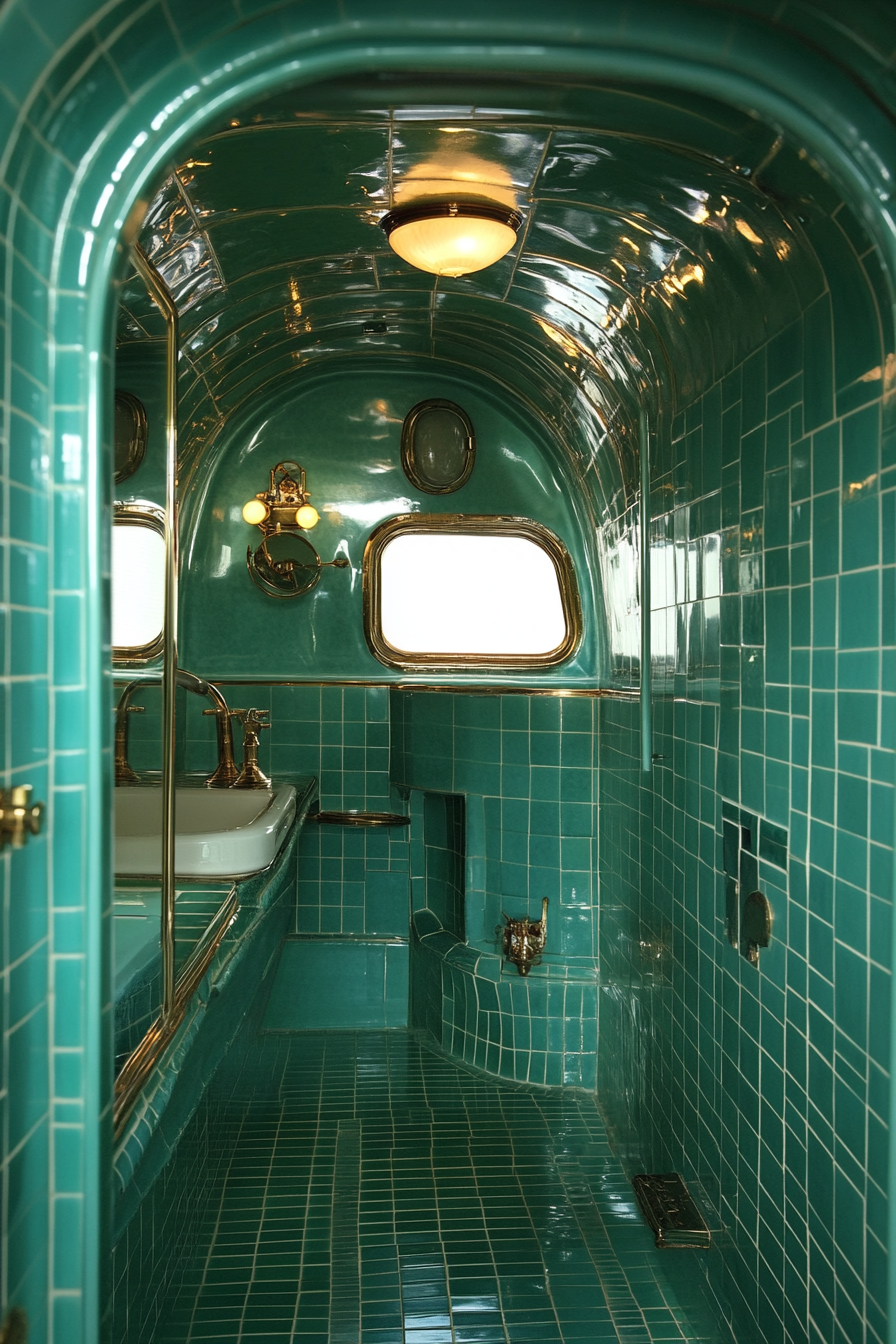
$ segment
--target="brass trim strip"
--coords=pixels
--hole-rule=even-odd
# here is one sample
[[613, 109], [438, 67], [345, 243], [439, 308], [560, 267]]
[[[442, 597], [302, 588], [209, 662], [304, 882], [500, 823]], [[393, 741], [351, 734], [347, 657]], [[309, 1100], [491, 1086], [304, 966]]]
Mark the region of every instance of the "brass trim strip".
[[[544, 526], [532, 520], [513, 516], [461, 514], [407, 514], [397, 516], [381, 524], [371, 533], [365, 548], [362, 567], [363, 621], [365, 638], [373, 655], [385, 665], [407, 671], [417, 671], [430, 668], [444, 670], [471, 668], [530, 669], [555, 667], [569, 658], [578, 646], [582, 633], [581, 607], [571, 559], [561, 540]], [[483, 655], [479, 654], [411, 653], [397, 649], [387, 641], [382, 631], [380, 561], [384, 549], [398, 535], [427, 535], [432, 533], [462, 535], [501, 535], [518, 537], [531, 541], [545, 551], [553, 563], [557, 577], [567, 634], [557, 647], [542, 655]]]
[[187, 960], [177, 980], [171, 1010], [164, 1008], [125, 1063], [116, 1080], [113, 1113], [114, 1143], [120, 1139], [132, 1110], [152, 1069], [173, 1038], [183, 1019], [187, 1006], [206, 973], [226, 933], [231, 926], [240, 908], [237, 886], [233, 886]]
[[163, 962], [163, 1018], [175, 1012], [175, 948], [174, 935], [175, 901], [175, 704], [176, 687], [178, 607], [177, 412], [178, 313], [172, 296], [163, 280], [139, 245], [134, 244], [134, 265], [166, 320], [166, 344], [165, 585], [162, 685], [163, 694], [162, 723], [163, 727], [162, 776], [163, 803], [162, 838], [161, 942]]
[[[448, 683], [419, 683], [394, 680], [324, 680], [271, 678], [262, 676], [238, 678], [208, 678], [212, 685], [246, 687], [250, 686], [317, 687], [379, 689], [392, 689], [403, 692], [442, 693], [496, 696], [503, 695], [522, 695], [564, 698], [607, 698], [636, 701], [640, 694], [637, 688], [631, 689], [599, 687], [584, 688], [505, 685], [459, 685]], [[114, 685], [125, 685], [123, 678], [114, 677]]]
[[[115, 503], [113, 515], [113, 527], [127, 525], [144, 527], [155, 532], [164, 538], [166, 534], [166, 518], [164, 510], [153, 504], [141, 501], [140, 503], [124, 504]], [[142, 646], [112, 646], [113, 668], [144, 665], [157, 659], [164, 646], [164, 625], [157, 638]]]

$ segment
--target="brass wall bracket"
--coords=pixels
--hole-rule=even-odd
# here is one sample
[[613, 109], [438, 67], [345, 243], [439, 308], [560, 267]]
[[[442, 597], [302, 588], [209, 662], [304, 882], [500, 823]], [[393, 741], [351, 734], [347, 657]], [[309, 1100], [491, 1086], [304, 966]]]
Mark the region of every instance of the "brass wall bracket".
[[526, 917], [519, 919], [512, 919], [504, 915], [506, 923], [503, 934], [503, 957], [517, 966], [518, 973], [522, 976], [528, 975], [531, 966], [539, 962], [546, 943], [546, 934], [548, 898], [543, 898], [541, 919], [534, 921]]
[[29, 835], [36, 835], [40, 832], [44, 806], [43, 802], [32, 804], [30, 800], [33, 787], [29, 785], [23, 785], [0, 790], [0, 851], [10, 844], [15, 848], [21, 848], [26, 842]]

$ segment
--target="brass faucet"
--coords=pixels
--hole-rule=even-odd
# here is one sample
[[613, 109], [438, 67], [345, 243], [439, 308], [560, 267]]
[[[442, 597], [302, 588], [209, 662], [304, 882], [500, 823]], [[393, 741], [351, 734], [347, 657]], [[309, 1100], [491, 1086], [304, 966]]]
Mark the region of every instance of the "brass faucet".
[[235, 716], [240, 717], [244, 728], [243, 752], [244, 758], [242, 770], [232, 787], [238, 789], [262, 788], [266, 789], [271, 787], [271, 780], [260, 770], [257, 757], [260, 731], [271, 728], [271, 724], [267, 720], [269, 711], [263, 710], [250, 709], [243, 711], [235, 711]]
[[[234, 758], [231, 718], [240, 711], [230, 711], [220, 690], [212, 684], [182, 669], [175, 673], [177, 684], [194, 693], [207, 696], [213, 701], [215, 707], [203, 713], [216, 715], [218, 765], [205, 782], [207, 786], [219, 788], [231, 787], [240, 776]], [[125, 687], [120, 697], [116, 712], [115, 745], [115, 786], [139, 783], [139, 777], [128, 762], [128, 713], [144, 713], [144, 707], [130, 705], [130, 696], [141, 686], [160, 684], [160, 678], [155, 677], [134, 680]]]
[[504, 914], [506, 924], [503, 933], [503, 957], [517, 966], [518, 973], [522, 976], [528, 975], [531, 966], [538, 964], [546, 943], [548, 898], [544, 897], [542, 903], [542, 915], [540, 920], [532, 920], [527, 917], [520, 919], [512, 919]]

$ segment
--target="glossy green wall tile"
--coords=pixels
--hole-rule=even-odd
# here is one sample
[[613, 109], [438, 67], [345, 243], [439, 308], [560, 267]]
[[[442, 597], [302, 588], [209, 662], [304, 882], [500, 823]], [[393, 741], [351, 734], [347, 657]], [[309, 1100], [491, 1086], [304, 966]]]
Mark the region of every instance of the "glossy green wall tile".
[[[368, 649], [363, 634], [361, 571], [366, 540], [379, 523], [404, 512], [507, 514], [535, 519], [559, 536], [570, 550], [587, 622], [580, 648], [561, 666], [539, 673], [508, 673], [508, 682], [573, 684], [595, 677], [600, 650], [590, 579], [592, 567], [583, 503], [560, 447], [522, 406], [476, 377], [459, 382], [451, 370], [435, 363], [429, 372], [381, 359], [310, 377], [266, 395], [227, 425], [191, 486], [183, 513], [182, 546], [190, 561], [181, 586], [181, 661], [192, 671], [217, 677], [395, 681], [402, 674], [381, 664]], [[307, 488], [322, 518], [308, 538], [326, 563], [337, 555], [350, 560], [350, 569], [324, 569], [317, 588], [296, 600], [278, 601], [257, 590], [246, 569], [246, 548], [260, 546], [262, 534], [242, 521], [242, 503], [268, 487], [270, 470], [283, 460], [298, 460], [305, 469]], [[476, 462], [468, 483], [451, 495], [426, 495], [416, 489], [401, 471], [400, 427], [410, 407], [432, 396], [459, 402], [471, 417], [477, 440]], [[470, 672], [468, 680], [491, 681], [495, 673]]]
[[[875, 403], [817, 428], [808, 448], [800, 399], [782, 417], [780, 387], [812, 386], [817, 351], [852, 340], [853, 329], [815, 306], [812, 325], [790, 327], [718, 389], [733, 426], [740, 420], [740, 500], [725, 482], [729, 468], [706, 463], [707, 412], [717, 414], [713, 391], [679, 417], [652, 464], [654, 777], [648, 785], [640, 778], [638, 713], [619, 702], [599, 701], [601, 748], [600, 864], [602, 928], [599, 1088], [636, 1161], [683, 1170], [704, 1189], [732, 1234], [719, 1288], [757, 1320], [762, 1339], [807, 1338], [809, 1312], [822, 1337], [864, 1321], [871, 1337], [884, 1337], [887, 1157], [881, 1140], [889, 1111], [889, 947], [892, 900], [894, 745], [883, 726], [890, 699], [881, 672], [881, 589], [889, 573], [878, 526], [893, 487], [880, 476], [880, 407]], [[773, 940], [754, 970], [727, 941], [731, 905], [758, 887], [774, 910]], [[840, 286], [856, 285], [856, 256], [841, 233], [836, 261]], [[721, 542], [721, 626], [705, 590], [708, 563], [716, 573]], [[725, 532], [708, 502], [721, 494]], [[738, 457], [733, 437], [723, 455], [736, 468]], [[872, 753], [880, 793], [874, 797], [869, 776]], [[641, 1006], [634, 1020], [624, 1006], [629, 998]], [[641, 1070], [648, 1088], [634, 1105]], [[644, 947], [650, 947], [654, 972], [645, 970]]]
[[[0, 139], [4, 146], [0, 192], [0, 242], [5, 258], [0, 340], [2, 355], [4, 516], [8, 536], [47, 551], [53, 587], [32, 610], [51, 619], [58, 598], [83, 605], [77, 643], [85, 659], [80, 680], [62, 682], [70, 701], [51, 695], [44, 665], [28, 664], [20, 681], [11, 681], [10, 653], [3, 662], [8, 777], [32, 782], [50, 804], [54, 865], [29, 868], [20, 854], [6, 859], [11, 911], [59, 905], [84, 919], [84, 937], [76, 951], [50, 943], [41, 1003], [25, 1024], [34, 1032], [22, 1075], [41, 1100], [53, 1081], [55, 1106], [80, 1107], [85, 1143], [83, 1219], [60, 1258], [58, 1278], [47, 1263], [48, 1247], [61, 1245], [48, 1186], [49, 1123], [64, 1123], [48, 1105], [19, 1152], [3, 1150], [6, 1171], [26, 1171], [7, 1207], [5, 1293], [29, 1306], [32, 1339], [96, 1339], [106, 1293], [99, 1280], [103, 1246], [99, 1099], [109, 1097], [108, 1046], [100, 1021], [103, 895], [110, 887], [102, 842], [108, 716], [100, 692], [102, 633], [99, 536], [108, 478], [95, 425], [92, 374], [107, 356], [101, 297], [107, 289], [110, 261], [133, 200], [152, 194], [160, 163], [195, 134], [190, 124], [201, 91], [214, 87], [225, 104], [237, 78], [257, 76], [270, 85], [285, 46], [304, 57], [312, 80], [318, 54], [344, 55], [347, 45], [328, 45], [333, 34], [362, 42], [375, 60], [384, 30], [392, 53], [402, 46], [390, 22], [396, 12], [351, 6], [339, 13], [327, 4], [279, 7], [275, 12], [243, 0], [239, 11], [191, 0], [137, 10], [122, 3], [100, 13], [92, 1], [8, 0], [0, 16]], [[685, 97], [667, 92], [638, 101], [620, 84], [597, 91], [582, 70], [567, 91], [555, 80], [527, 80], [532, 92], [521, 121], [570, 129], [597, 124], [643, 141], [674, 136], [684, 151], [755, 169], [762, 162], [763, 172], [743, 189], [751, 200], [766, 185], [772, 198], [787, 197], [787, 218], [803, 217], [812, 253], [826, 260], [832, 302], [839, 318], [858, 325], [835, 349], [826, 328], [807, 308], [804, 434], [812, 434], [838, 416], [863, 410], [879, 396], [879, 381], [867, 375], [886, 367], [882, 360], [866, 362], [878, 320], [883, 354], [891, 351], [887, 311], [875, 315], [863, 295], [836, 273], [837, 238], [827, 220], [838, 206], [836, 194], [816, 171], [817, 155], [789, 142], [770, 158], [776, 134], [761, 116], [710, 100], [695, 71], [746, 74], [762, 69], [761, 91], [777, 84], [809, 120], [818, 108], [823, 122], [848, 129], [843, 154], [861, 169], [880, 144], [885, 110], [896, 107], [892, 80], [893, 22], [887, 8], [856, 2], [846, 17], [836, 5], [812, 3], [772, 14], [759, 0], [730, 15], [724, 5], [678, 5], [666, 15], [640, 3], [628, 7], [624, 30], [614, 5], [587, 12], [559, 5], [548, 28], [542, 11], [522, 5], [513, 14], [513, 36], [530, 47], [554, 33], [584, 60], [594, 52], [609, 64], [620, 42], [650, 63], [653, 73], [674, 70], [670, 56], [696, 55]], [[458, 312], [445, 304], [446, 325], [437, 335], [438, 352], [508, 376], [523, 393], [536, 383], [543, 406], [584, 462], [601, 457], [594, 497], [629, 505], [625, 454], [614, 460], [592, 414], [598, 402], [615, 413], [626, 397], [605, 384], [599, 391], [586, 360], [568, 377], [563, 361], [573, 358], [542, 328], [524, 333], [528, 319], [506, 324], [512, 335], [497, 337], [496, 312], [503, 306], [471, 281]], [[765, 307], [734, 288], [722, 285], [721, 319], [710, 326], [702, 303], [687, 301], [701, 335], [691, 359], [673, 321], [668, 347], [682, 351], [681, 388], [687, 401], [736, 361], [742, 338], [738, 324], [730, 320], [732, 291], [741, 312], [765, 330]], [[460, 56], [441, 16], [401, 9], [401, 34], [434, 46], [434, 62], [469, 64], [469, 46], [484, 43], [491, 64], [518, 76], [520, 60], [508, 47], [505, 7], [481, 2], [457, 12], [466, 25]], [[884, 700], [877, 723], [849, 721], [858, 702], [842, 702], [849, 746], [871, 748], [873, 773], [896, 744], [893, 708]], [[860, 693], [865, 687], [836, 685], [827, 659], [810, 668], [809, 645], [792, 642], [791, 686], [807, 689], [817, 671], [817, 695]], [[803, 810], [792, 807], [789, 830], [840, 864], [840, 836], [829, 837], [832, 821], [810, 815], [811, 790]], [[840, 521], [831, 499], [816, 491], [815, 541], [810, 546], [817, 579], [839, 573], [823, 540]], [[193, 451], [220, 422], [210, 396], [194, 388], [184, 440]], [[13, 468], [8, 430], [13, 412], [46, 441], [48, 466], [35, 475], [30, 446], [23, 465], [17, 436]], [[508, 86], [464, 76], [453, 83], [463, 107], [497, 107]], [[845, 1169], [831, 1196], [816, 1188], [811, 1234], [823, 1245], [837, 1199], [850, 1209]], [[807, 264], [789, 287], [785, 267], [778, 272], [782, 287], [798, 306], [806, 303], [821, 269]], [[812, 1302], [825, 1302], [830, 1285], [847, 1283], [846, 1260], [820, 1268]], [[433, 288], [386, 267], [382, 289], [430, 297]], [[883, 845], [872, 839], [868, 848], [869, 880], [889, 893]], [[893, 508], [886, 489], [881, 496], [882, 543], [893, 548]], [[868, 1283], [879, 1296], [881, 1255], [866, 1245]], [[837, 1308], [838, 1327], [855, 1336], [859, 1324], [846, 1299]], [[78, 436], [90, 463], [63, 456], [63, 434]], [[620, 379], [637, 348], [618, 335], [624, 353], [610, 375]], [[62, 794], [77, 796], [84, 808], [56, 816], [53, 807]], [[79, 1243], [86, 1249], [73, 1290], [68, 1249]], [[873, 253], [861, 258], [872, 288], [884, 288]], [[885, 1108], [876, 1074], [868, 1073], [868, 1087], [881, 1117]], [[799, 1278], [788, 1284], [788, 1299], [797, 1305], [808, 1293]], [[320, 93], [321, 106], [344, 109], [346, 94]], [[804, 533], [800, 557], [791, 545], [791, 578], [808, 557]], [[720, 698], [740, 692], [740, 674], [727, 676]], [[790, 803], [807, 785], [791, 766]], [[394, 338], [410, 344], [420, 336], [409, 321]], [[676, 758], [683, 771], [703, 762], [702, 752]], [[4, 1023], [10, 1041], [24, 1042], [18, 1024]], [[731, 671], [730, 644], [721, 643], [721, 666]], [[718, 364], [706, 357], [708, 332], [718, 350]], [[654, 375], [649, 370], [626, 387], [649, 386]], [[692, 660], [681, 669], [700, 667], [698, 630]], [[75, 874], [72, 859], [84, 842], [84, 864]], [[869, 1329], [881, 1334], [884, 1326], [868, 1309]], [[818, 701], [821, 710], [840, 714], [840, 703]], [[849, 968], [854, 952], [847, 946], [837, 954]], [[36, 840], [29, 853], [44, 855], [47, 840]], [[843, 231], [853, 237], [853, 221], [842, 212]], [[766, 263], [745, 248], [743, 254], [762, 269]], [[875, 157], [884, 166], [893, 158], [886, 150]], [[848, 868], [856, 852], [843, 846]], [[833, 769], [820, 759], [812, 770]], [[770, 772], [775, 791], [785, 788]], [[740, 787], [732, 774], [728, 793]], [[611, 342], [598, 347], [610, 358]], [[753, 561], [744, 568], [758, 578]]]

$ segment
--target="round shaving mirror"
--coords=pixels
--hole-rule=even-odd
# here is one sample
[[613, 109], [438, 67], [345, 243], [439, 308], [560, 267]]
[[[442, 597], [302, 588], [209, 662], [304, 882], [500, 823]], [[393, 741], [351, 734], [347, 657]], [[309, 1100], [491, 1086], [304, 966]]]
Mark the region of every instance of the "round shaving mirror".
[[250, 575], [258, 587], [269, 596], [287, 598], [300, 596], [314, 588], [320, 579], [322, 564], [317, 551], [307, 540], [292, 533], [275, 533], [265, 539], [253, 553], [251, 546], [247, 549], [247, 563]]

